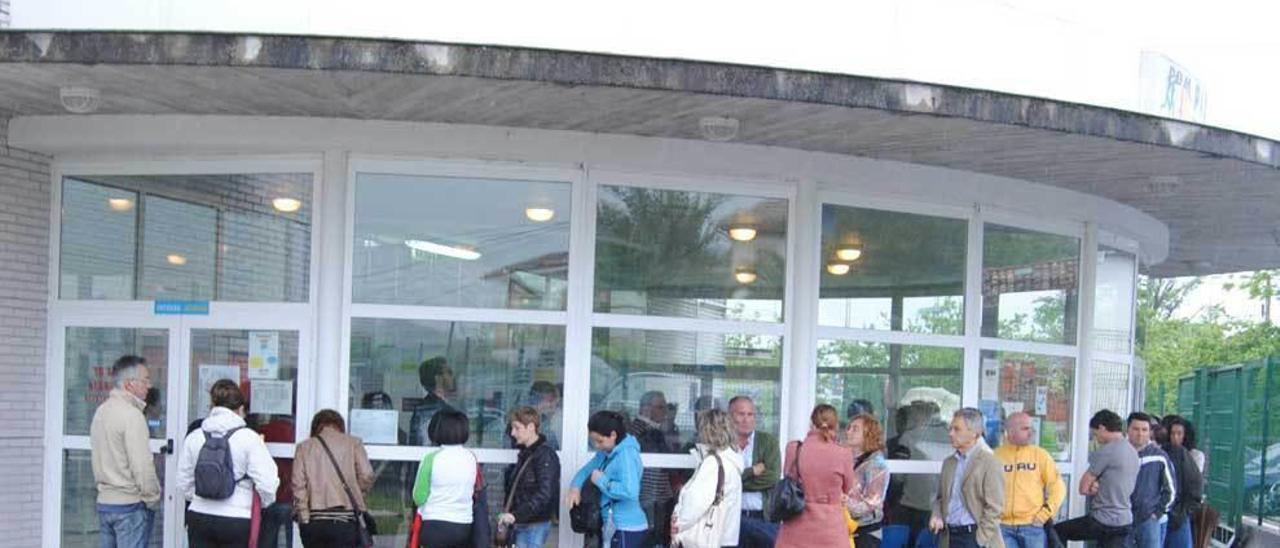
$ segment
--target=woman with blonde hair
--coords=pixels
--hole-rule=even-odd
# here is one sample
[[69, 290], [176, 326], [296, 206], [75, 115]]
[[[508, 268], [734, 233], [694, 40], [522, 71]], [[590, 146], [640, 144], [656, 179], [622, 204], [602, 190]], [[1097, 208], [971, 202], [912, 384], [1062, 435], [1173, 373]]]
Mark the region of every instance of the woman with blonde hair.
[[738, 546], [741, 512], [742, 478], [742, 457], [735, 449], [736, 431], [727, 412], [712, 408], [698, 412], [697, 418], [699, 443], [690, 451], [700, 462], [694, 474], [681, 490], [672, 518], [672, 545], [687, 548], [714, 548]]
[[853, 453], [854, 471], [851, 489], [847, 492], [845, 504], [852, 519], [858, 523], [858, 528], [854, 535], [855, 548], [878, 548], [881, 540], [873, 534], [880, 528], [884, 515], [884, 506], [890, 475], [884, 456], [885, 441], [881, 425], [870, 415], [863, 414], [852, 417], [845, 432], [845, 444]]
[[838, 442], [839, 417], [835, 408], [826, 404], [819, 404], [811, 414], [811, 428], [804, 440], [789, 443], [786, 449], [783, 471], [790, 478], [799, 482], [804, 487], [804, 511], [782, 524], [775, 546], [781, 548], [821, 546], [828, 547], [848, 546], [850, 541], [845, 517], [844, 498], [853, 486], [853, 453]]

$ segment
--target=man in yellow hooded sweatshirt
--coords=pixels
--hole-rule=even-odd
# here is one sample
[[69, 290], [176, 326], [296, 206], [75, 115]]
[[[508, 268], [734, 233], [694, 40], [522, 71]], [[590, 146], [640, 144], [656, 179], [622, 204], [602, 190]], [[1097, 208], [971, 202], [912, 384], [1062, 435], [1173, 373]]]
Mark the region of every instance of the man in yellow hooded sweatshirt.
[[1035, 434], [1030, 416], [1023, 411], [1009, 415], [1006, 421], [1006, 443], [995, 449], [994, 454], [1003, 463], [1005, 494], [1005, 505], [1001, 520], [1001, 531], [1007, 548], [1046, 548], [1046, 539], [1043, 525], [1057, 514], [1066, 493], [1066, 488], [1053, 459], [1044, 449], [1032, 443]]

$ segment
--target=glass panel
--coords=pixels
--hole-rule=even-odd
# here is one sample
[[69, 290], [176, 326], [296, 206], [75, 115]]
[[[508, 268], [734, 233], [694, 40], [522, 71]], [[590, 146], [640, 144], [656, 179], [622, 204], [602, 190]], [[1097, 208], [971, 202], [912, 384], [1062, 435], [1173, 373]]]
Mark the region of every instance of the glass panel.
[[[63, 467], [61, 533], [61, 546], [65, 548], [97, 548], [100, 544], [100, 525], [96, 509], [97, 490], [92, 468], [91, 452], [87, 450], [64, 450], [63, 455]], [[163, 545], [164, 504], [155, 513], [148, 547], [159, 547]], [[155, 460], [158, 477], [163, 481], [165, 459], [157, 454]]]
[[1127, 363], [1102, 360], [1093, 360], [1091, 376], [1093, 380], [1092, 401], [1090, 415], [1102, 409], [1109, 409], [1126, 418], [1130, 412], [1131, 400], [1129, 387], [1131, 366]]
[[[960, 406], [963, 378], [963, 349], [899, 345], [849, 341], [819, 340], [816, 401], [829, 403], [837, 408], [847, 418], [869, 411], [880, 419], [889, 438], [913, 431], [908, 438], [920, 440], [912, 449], [910, 458], [916, 460], [940, 460], [948, 454], [949, 442], [944, 424]], [[946, 447], [936, 446], [937, 442], [947, 443]]]
[[464, 411], [471, 419], [470, 447], [506, 448], [511, 446], [506, 430], [506, 416], [515, 406], [528, 405], [541, 409], [548, 441], [559, 448], [565, 336], [564, 326], [526, 325], [354, 318], [352, 322], [350, 386], [352, 416], [363, 415], [373, 425], [382, 413], [396, 413], [396, 419], [380, 424], [398, 424], [397, 431], [374, 429], [361, 436], [370, 444], [427, 445], [426, 427], [433, 414], [446, 406]]
[[213, 208], [156, 197], [147, 197], [144, 201], [142, 270], [139, 291], [139, 299], [186, 299], [209, 300], [213, 298], [216, 256], [217, 211]]
[[1034, 428], [1039, 434], [1039, 445], [1060, 461], [1069, 461], [1072, 438], [1072, 421], [1075, 360], [1070, 358], [1009, 352], [983, 351], [981, 365], [980, 408], [987, 419], [988, 442], [993, 448], [999, 445], [1003, 418], [1013, 412], [1021, 411], [1031, 414]]
[[1098, 251], [1098, 267], [1095, 293], [1096, 297], [1094, 319], [1094, 342], [1096, 351], [1126, 354], [1132, 352], [1131, 337], [1134, 318], [1135, 280], [1136, 260], [1134, 255], [1101, 246]]
[[1078, 238], [1049, 234], [992, 224], [985, 226], [983, 266], [983, 306], [982, 335], [987, 337], [1075, 345], [1076, 339], [1080, 243]]
[[522, 309], [564, 310], [566, 302], [571, 190], [569, 184], [541, 182], [361, 173], [357, 175], [353, 264], [353, 302], [366, 303]]
[[128, 300], [133, 297], [135, 280], [137, 204], [138, 198], [136, 193], [66, 178], [63, 183], [60, 258], [60, 295], [62, 299], [85, 299]]
[[962, 220], [831, 205], [823, 205], [822, 268], [819, 308], [820, 325], [939, 334], [962, 334], [964, 326], [963, 310], [967, 236], [967, 222]]
[[311, 176], [307, 174], [240, 174], [228, 175], [132, 176], [80, 176], [64, 179], [60, 294], [63, 299], [214, 299], [232, 301], [306, 301], [309, 286]]
[[595, 268], [595, 308], [597, 312], [677, 317], [782, 322], [786, 256], [787, 200], [706, 193], [611, 186], [601, 186], [598, 205]]
[[[283, 458], [274, 458], [277, 468], [280, 481], [276, 501], [262, 509], [259, 547], [279, 546], [288, 548], [294, 545], [293, 541], [294, 533], [293, 510], [292, 467], [293, 459]], [[268, 443], [273, 442], [273, 433], [270, 429], [256, 428], [259, 432], [264, 434]], [[282, 437], [276, 434], [276, 438]], [[301, 546], [300, 542], [295, 546]]]
[[781, 358], [782, 342], [780, 337], [598, 328], [593, 330], [590, 411], [613, 410], [621, 412], [632, 421], [633, 431], [658, 429], [662, 434], [650, 436], [652, 442], [641, 447], [644, 452], [686, 453], [695, 439], [694, 418], [696, 411], [714, 406], [727, 411], [727, 401], [738, 395], [750, 396], [757, 406], [757, 429], [776, 435], [778, 431], [781, 399]]
[[248, 401], [246, 423], [264, 436], [266, 442], [291, 443], [295, 440], [295, 421], [298, 356], [298, 333], [294, 331], [263, 331], [195, 329], [191, 336], [191, 362], [189, 418], [204, 418], [211, 406], [209, 390], [215, 382], [224, 378], [237, 381]]
[[[375, 544], [380, 547], [403, 546], [407, 543], [412, 514], [415, 510], [411, 495], [412, 488], [419, 462], [385, 461], [374, 460], [372, 464], [375, 472], [375, 482], [367, 498], [370, 509], [377, 523], [378, 534], [375, 538]], [[503, 475], [509, 464], [481, 464], [486, 486], [486, 493], [489, 510], [486, 515], [495, 516], [500, 512], [506, 496]], [[545, 546], [552, 547], [557, 545], [559, 533], [557, 524], [553, 521]], [[571, 472], [561, 470], [562, 477]]]
[[88, 435], [93, 415], [99, 405], [107, 399], [114, 385], [111, 375], [111, 368], [117, 359], [125, 355], [138, 355], [146, 359], [152, 382], [144, 411], [152, 438], [165, 438], [165, 401], [163, 391], [167, 385], [168, 335], [165, 329], [96, 328], [70, 327], [66, 329], [64, 376], [64, 435]]
[[[916, 540], [927, 528], [933, 499], [936, 495], [939, 483], [938, 474], [892, 473], [884, 507], [886, 524], [905, 526], [908, 535], [899, 546], [916, 546]], [[882, 528], [882, 536], [895, 533]]]

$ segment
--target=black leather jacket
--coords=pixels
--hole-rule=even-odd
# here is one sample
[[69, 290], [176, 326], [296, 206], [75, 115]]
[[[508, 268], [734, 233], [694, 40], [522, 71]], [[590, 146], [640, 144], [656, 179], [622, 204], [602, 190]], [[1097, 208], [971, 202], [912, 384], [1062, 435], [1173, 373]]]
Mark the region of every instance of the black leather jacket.
[[[540, 435], [539, 439], [530, 447], [520, 449], [517, 463], [506, 469], [504, 483], [508, 496], [513, 493], [510, 512], [515, 516], [516, 522], [520, 524], [546, 522], [559, 513], [560, 462], [554, 449], [547, 444], [545, 436]], [[520, 477], [518, 486], [512, 486], [519, 469], [527, 463], [527, 468]]]

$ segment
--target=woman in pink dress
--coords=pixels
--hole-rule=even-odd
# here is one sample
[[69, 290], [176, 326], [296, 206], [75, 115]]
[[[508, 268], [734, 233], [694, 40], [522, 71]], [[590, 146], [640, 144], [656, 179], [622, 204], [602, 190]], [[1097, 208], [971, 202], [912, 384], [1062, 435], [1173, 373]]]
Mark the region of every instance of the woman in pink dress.
[[831, 405], [822, 404], [815, 407], [811, 415], [811, 429], [803, 442], [793, 442], [787, 445], [783, 471], [792, 479], [799, 478], [805, 492], [805, 508], [801, 514], [783, 523], [776, 544], [776, 548], [808, 548], [815, 547], [832, 548], [849, 547], [850, 540], [844, 516], [844, 495], [851, 489], [853, 480], [853, 456], [850, 449], [839, 444], [837, 437], [839, 426], [838, 414]]

